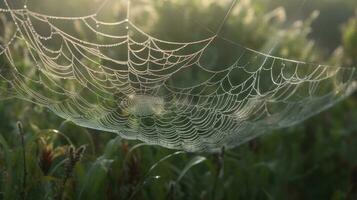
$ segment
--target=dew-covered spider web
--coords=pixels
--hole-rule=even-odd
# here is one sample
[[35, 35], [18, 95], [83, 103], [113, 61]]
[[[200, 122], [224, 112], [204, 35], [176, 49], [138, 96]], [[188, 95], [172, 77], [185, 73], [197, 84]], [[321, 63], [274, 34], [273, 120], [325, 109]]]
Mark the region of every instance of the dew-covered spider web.
[[[77, 12], [75, 8], [45, 7], [46, 1], [22, 1], [2, 0], [0, 12], [1, 19], [0, 62], [0, 98], [13, 97], [26, 100], [48, 108], [56, 114], [81, 126], [116, 133], [127, 139], [136, 139], [152, 144], [157, 144], [165, 147], [190, 151], [215, 151], [223, 146], [234, 147], [272, 130], [294, 125], [342, 100], [357, 89], [357, 77], [355, 67], [337, 67], [308, 63], [285, 58], [276, 57], [247, 48], [225, 38], [223, 33], [239, 1], [226, 1], [225, 8], [220, 16], [205, 16], [217, 21], [214, 25], [200, 23], [200, 17], [196, 18], [192, 30], [181, 30], [195, 39], [187, 41], [184, 37], [175, 41], [166, 39], [171, 30], [180, 30], [181, 24], [166, 24], [166, 29], [157, 30], [154, 25], [158, 18], [147, 4], [164, 5], [170, 4], [169, 0], [137, 0], [136, 4], [127, 0], [94, 1], [94, 9], [86, 9], [87, 4], [81, 4], [89, 13]], [[204, 30], [198, 39], [195, 35], [197, 29]], [[117, 12], [110, 12], [114, 7], [118, 7]], [[229, 59], [219, 59], [226, 54]]]

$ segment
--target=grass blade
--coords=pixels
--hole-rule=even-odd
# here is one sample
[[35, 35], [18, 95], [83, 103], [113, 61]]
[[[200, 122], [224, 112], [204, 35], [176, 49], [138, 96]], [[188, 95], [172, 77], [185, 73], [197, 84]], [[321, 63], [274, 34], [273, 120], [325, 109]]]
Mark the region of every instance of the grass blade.
[[178, 178], [176, 179], [175, 184], [179, 183], [183, 177], [190, 169], [196, 165], [197, 165], [207, 160], [205, 157], [201, 156], [197, 156], [195, 157], [189, 161], [181, 172]]

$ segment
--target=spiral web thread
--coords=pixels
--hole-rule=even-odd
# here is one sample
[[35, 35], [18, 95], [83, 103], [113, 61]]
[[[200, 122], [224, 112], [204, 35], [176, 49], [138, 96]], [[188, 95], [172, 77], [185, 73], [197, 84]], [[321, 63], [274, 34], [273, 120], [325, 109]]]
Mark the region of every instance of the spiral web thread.
[[[0, 97], [12, 96], [30, 101], [48, 108], [58, 115], [85, 127], [117, 133], [127, 139], [136, 139], [170, 148], [181, 149], [189, 151], [214, 151], [223, 146], [234, 147], [271, 130], [291, 126], [329, 107], [350, 94], [357, 88], [355, 69], [318, 65], [271, 56], [241, 46], [234, 64], [219, 70], [204, 65], [201, 61], [206, 51], [214, 41], [221, 40], [219, 33], [235, 2], [230, 9], [217, 32], [210, 37], [199, 41], [181, 43], [161, 40], [150, 36], [130, 21], [130, 3], [126, 20], [115, 22], [105, 22], [97, 19], [97, 13], [80, 17], [62, 17], [46, 15], [30, 11], [25, 4], [24, 9], [12, 9], [9, 3], [5, 0], [6, 8], [0, 10], [1, 14], [10, 18], [16, 30], [0, 47], [0, 56], [7, 61], [0, 66]], [[66, 31], [63, 27], [81, 26], [89, 35], [87, 40], [75, 32]], [[33, 24], [35, 20], [50, 29], [50, 34], [42, 35]], [[193, 69], [204, 77], [205, 81], [195, 82], [191, 74]], [[17, 58], [25, 55], [29, 56], [29, 65], [20, 64]], [[175, 83], [177, 74], [187, 71], [180, 80], [185, 86]], [[114, 34], [112, 30], [121, 30]]]

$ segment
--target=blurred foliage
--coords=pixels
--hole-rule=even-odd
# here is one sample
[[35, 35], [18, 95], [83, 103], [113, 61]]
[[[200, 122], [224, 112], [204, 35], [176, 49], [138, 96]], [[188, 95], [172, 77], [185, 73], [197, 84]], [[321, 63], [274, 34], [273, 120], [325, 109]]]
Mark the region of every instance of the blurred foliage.
[[357, 14], [356, 12], [356, 16], [348, 21], [344, 28], [343, 41], [343, 47], [347, 55], [350, 59], [351, 64], [356, 65], [357, 63], [357, 36], [356, 38], [357, 32]]
[[[41, 107], [18, 100], [4, 100], [0, 104], [0, 199], [175, 199], [325, 199], [357, 199], [357, 111], [357, 94], [344, 102], [296, 127], [282, 130], [254, 140], [233, 150], [226, 150], [216, 155], [207, 154], [199, 155], [173, 151], [132, 141], [125, 141], [112, 134], [83, 128], [61, 119]], [[329, 38], [326, 33], [330, 31], [341, 31], [340, 38], [332, 41], [328, 38], [325, 43], [331, 43], [334, 53], [329, 59], [331, 63], [350, 66], [357, 64], [357, 18], [349, 15], [350, 19], [343, 24], [339, 22], [334, 25], [344, 28], [334, 29], [329, 18], [321, 18], [313, 11], [314, 5], [326, 3], [328, 13], [342, 10], [348, 7], [347, 12], [352, 13], [351, 8], [356, 5], [355, 1], [330, 1], [309, 1], [307, 6], [312, 8], [303, 19], [295, 19], [291, 24], [286, 16], [290, 13], [297, 1], [278, 1], [273, 3], [261, 0], [248, 3], [228, 21], [229, 26], [223, 27], [227, 36], [246, 46], [285, 57], [310, 61], [323, 59], [324, 50], [318, 50], [311, 37], [319, 36]], [[224, 10], [217, 4], [207, 8], [202, 8], [187, 0], [179, 2], [182, 9], [167, 10], [157, 17], [159, 21], [152, 25], [152, 35], [156, 31], [166, 36], [162, 39], [173, 40], [196, 39], [205, 34], [192, 19], [204, 13], [206, 21], [200, 22], [202, 26], [210, 26]], [[83, 144], [86, 148], [80, 160], [73, 162], [73, 156]], [[174, 16], [174, 10], [185, 12], [186, 20], [180, 20]], [[24, 133], [20, 134], [15, 121], [23, 121]], [[210, 62], [224, 62], [225, 57], [216, 55]], [[192, 30], [185, 35], [181, 34], [182, 30]], [[176, 24], [171, 30], [164, 26]], [[212, 54], [218, 54], [219, 46]], [[231, 52], [224, 52], [228, 58]], [[334, 44], [340, 44], [336, 50]], [[22, 136], [25, 142], [21, 144]], [[165, 9], [171, 8], [166, 4]], [[156, 9], [162, 8], [158, 4]]]

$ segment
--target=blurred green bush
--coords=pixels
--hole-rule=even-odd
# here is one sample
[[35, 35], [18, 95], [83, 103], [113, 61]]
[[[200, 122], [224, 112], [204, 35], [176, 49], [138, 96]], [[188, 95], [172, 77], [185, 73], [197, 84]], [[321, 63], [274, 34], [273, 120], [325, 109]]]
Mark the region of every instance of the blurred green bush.
[[[356, 94], [344, 102], [296, 127], [285, 129], [252, 141], [233, 150], [229, 150], [220, 155], [194, 155], [142, 144], [132, 141], [124, 141], [111, 134], [82, 128], [61, 119], [41, 107], [18, 100], [4, 100], [0, 104], [0, 199], [166, 199], [313, 199], [357, 199], [357, 184], [356, 180], [357, 162], [356, 156], [357, 152], [357, 98]], [[291, 4], [285, 3], [285, 7], [270, 6], [268, 1], [246, 1], [245, 9], [236, 13], [228, 22], [231, 26], [224, 27], [226, 33], [244, 45], [266, 52], [275, 44], [273, 55], [309, 61], [320, 61], [326, 58], [325, 51], [320, 51], [312, 39], [314, 22], [321, 20], [313, 10], [291, 24], [286, 16]], [[187, 19], [183, 21], [173, 17], [175, 9], [162, 12], [152, 30], [152, 34], [165, 32], [166, 40], [193, 38], [197, 36], [177, 34], [177, 29], [192, 30], [186, 34], [196, 33], [198, 38], [201, 31], [194, 22], [196, 15], [206, 13], [207, 19], [202, 24], [212, 24], [219, 12], [225, 10], [218, 5], [202, 8], [196, 5], [194, 1], [184, 0], [179, 3]], [[328, 56], [331, 63], [350, 66], [357, 64], [357, 17], [351, 17], [341, 29], [341, 43], [333, 54]], [[84, 144], [86, 149], [81, 160], [74, 163], [70, 161], [73, 156], [69, 150], [71, 146], [78, 148]], [[24, 128], [23, 134], [19, 134], [16, 123], [22, 120]], [[338, 6], [356, 6], [356, 2], [352, 1]], [[164, 28], [168, 24], [180, 24], [171, 29]], [[25, 144], [20, 144], [23, 136]], [[27, 164], [24, 173], [24, 160]], [[159, 3], [155, 9], [161, 8]]]

